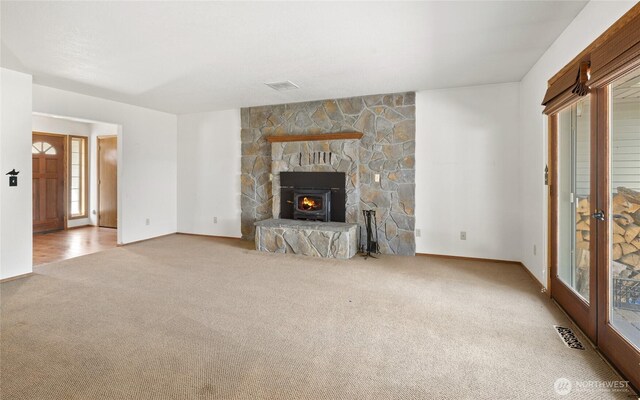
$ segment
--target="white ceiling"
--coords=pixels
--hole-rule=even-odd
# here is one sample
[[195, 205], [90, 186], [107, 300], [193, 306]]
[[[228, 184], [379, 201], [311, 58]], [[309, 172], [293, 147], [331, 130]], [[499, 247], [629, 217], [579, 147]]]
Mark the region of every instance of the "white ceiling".
[[[257, 105], [284, 103], [371, 94], [519, 81], [584, 6], [586, 1], [516, 2], [350, 2], [243, 3], [221, 2], [2, 2], [1, 16], [2, 66], [33, 73], [35, 83], [83, 93], [179, 114]], [[263, 83], [289, 79], [301, 88], [278, 93]]]

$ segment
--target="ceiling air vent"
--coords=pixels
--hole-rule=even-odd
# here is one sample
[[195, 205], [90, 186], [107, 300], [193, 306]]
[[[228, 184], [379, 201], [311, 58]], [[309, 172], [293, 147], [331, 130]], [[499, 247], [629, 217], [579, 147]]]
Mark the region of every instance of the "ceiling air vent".
[[282, 82], [278, 82], [266, 83], [266, 85], [278, 91], [285, 91], [289, 90], [298, 89], [299, 87], [295, 84], [290, 81], [280, 81]]

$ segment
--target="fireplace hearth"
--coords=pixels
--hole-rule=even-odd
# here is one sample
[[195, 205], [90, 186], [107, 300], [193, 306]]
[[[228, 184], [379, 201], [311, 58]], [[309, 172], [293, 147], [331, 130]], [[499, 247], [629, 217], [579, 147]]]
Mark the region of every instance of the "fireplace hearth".
[[280, 172], [281, 196], [280, 219], [289, 219], [328, 222], [345, 222], [345, 204], [346, 200], [345, 185], [345, 173], [337, 172]]

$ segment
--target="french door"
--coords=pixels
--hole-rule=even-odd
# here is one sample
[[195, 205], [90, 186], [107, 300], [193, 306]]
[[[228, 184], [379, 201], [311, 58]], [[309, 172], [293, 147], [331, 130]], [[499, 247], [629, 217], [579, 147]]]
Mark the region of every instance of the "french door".
[[640, 387], [640, 69], [636, 69], [598, 88], [592, 88], [590, 93], [550, 117], [550, 158], [552, 175], [550, 187], [551, 295], [567, 312], [600, 350], [636, 388]]

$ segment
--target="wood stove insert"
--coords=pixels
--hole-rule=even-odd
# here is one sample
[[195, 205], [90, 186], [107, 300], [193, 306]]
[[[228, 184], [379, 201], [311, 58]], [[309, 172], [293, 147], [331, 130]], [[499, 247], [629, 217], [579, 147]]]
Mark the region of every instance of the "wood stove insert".
[[335, 172], [280, 172], [281, 198], [280, 219], [291, 219], [330, 222], [345, 222], [346, 202], [346, 192], [345, 187], [346, 177], [345, 173]]

